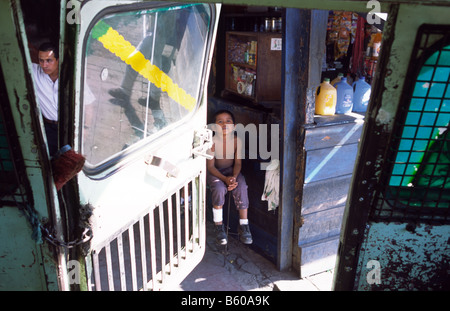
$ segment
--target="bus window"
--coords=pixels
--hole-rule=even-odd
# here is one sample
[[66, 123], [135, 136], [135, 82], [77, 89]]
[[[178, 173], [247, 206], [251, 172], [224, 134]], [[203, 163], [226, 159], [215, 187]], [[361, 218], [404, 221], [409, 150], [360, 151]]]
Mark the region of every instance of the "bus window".
[[[393, 164], [391, 174], [387, 176], [388, 184], [385, 188], [384, 199], [380, 200], [375, 212], [377, 217], [384, 218], [397, 218], [395, 217], [430, 219], [438, 220], [444, 218], [448, 220], [450, 201], [450, 136], [449, 132], [450, 112], [450, 45], [447, 36], [436, 43], [427, 47], [421, 47], [417, 48], [421, 66], [410, 89], [410, 98], [404, 114], [404, 122], [394, 134], [394, 139], [398, 138], [398, 149], [393, 151]], [[429, 42], [431, 37], [425, 31], [420, 42]], [[414, 58], [410, 61], [414, 63]]]
[[202, 3], [168, 8], [159, 8], [129, 12], [107, 13], [93, 24], [85, 43], [82, 108], [82, 152], [86, 157], [87, 166], [93, 170], [105, 162], [112, 163], [120, 159], [123, 152], [132, 146], [136, 147], [158, 137], [190, 116], [195, 110], [200, 96], [200, 84], [211, 16], [210, 8]]

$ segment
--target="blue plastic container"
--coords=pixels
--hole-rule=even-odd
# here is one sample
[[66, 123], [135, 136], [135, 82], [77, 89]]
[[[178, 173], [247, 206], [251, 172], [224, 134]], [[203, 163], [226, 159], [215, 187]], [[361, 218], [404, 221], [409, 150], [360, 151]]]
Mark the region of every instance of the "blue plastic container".
[[353, 86], [353, 92], [354, 90], [353, 99], [353, 111], [356, 112], [362, 112], [362, 113], [366, 112], [368, 105], [371, 93], [371, 86], [366, 82], [365, 81], [365, 77], [360, 77], [359, 80], [355, 81], [352, 86]]
[[353, 105], [353, 89], [347, 82], [347, 78], [343, 77], [340, 82], [338, 82], [335, 86], [337, 90], [336, 114], [342, 114], [349, 113], [352, 111]]

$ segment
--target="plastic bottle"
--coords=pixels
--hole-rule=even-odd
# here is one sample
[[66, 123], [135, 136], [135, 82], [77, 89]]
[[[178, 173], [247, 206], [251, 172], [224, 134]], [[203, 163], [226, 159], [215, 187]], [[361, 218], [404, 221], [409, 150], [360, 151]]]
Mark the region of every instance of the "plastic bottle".
[[251, 65], [255, 65], [256, 63], [256, 50], [257, 42], [255, 41], [251, 41], [250, 48], [248, 55], [249, 61], [248, 63]]
[[334, 88], [336, 84], [341, 81], [342, 77], [344, 76], [343, 73], [338, 73], [338, 76], [334, 79], [331, 81], [331, 84]]
[[354, 90], [353, 99], [353, 109], [351, 109], [355, 112], [366, 112], [371, 92], [371, 86], [366, 82], [365, 81], [365, 77], [360, 77], [359, 80], [355, 81], [353, 84], [353, 92]]
[[382, 35], [380, 31], [372, 36], [373, 40], [372, 58], [372, 59], [376, 59], [379, 57], [380, 47], [381, 47]]
[[337, 92], [335, 88], [330, 84], [330, 79], [324, 78], [323, 82], [319, 86], [316, 91], [315, 113], [319, 115], [334, 115], [336, 110], [336, 106]]
[[343, 77], [340, 82], [339, 81], [336, 85], [337, 94], [336, 111], [337, 114], [343, 114], [351, 112], [353, 107], [353, 89], [347, 82], [347, 78]]
[[347, 78], [347, 85], [348, 83], [350, 87], [351, 85], [352, 87], [354, 80], [350, 74], [348, 74], [346, 78]]
[[250, 43], [247, 43], [246, 49], [244, 53], [244, 63], [248, 64], [249, 62], [249, 49]]

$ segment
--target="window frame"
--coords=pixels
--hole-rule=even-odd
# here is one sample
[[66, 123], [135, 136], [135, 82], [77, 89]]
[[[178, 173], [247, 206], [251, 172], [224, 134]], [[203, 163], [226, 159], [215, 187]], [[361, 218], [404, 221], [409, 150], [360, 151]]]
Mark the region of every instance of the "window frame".
[[81, 67], [80, 100], [79, 113], [80, 117], [79, 124], [78, 142], [81, 149], [83, 144], [84, 108], [84, 92], [85, 78], [86, 50], [89, 39], [89, 35], [96, 24], [106, 16], [114, 14], [143, 10], [154, 10], [175, 7], [186, 7], [198, 5], [203, 5], [209, 7], [210, 13], [210, 17], [206, 39], [206, 44], [203, 56], [200, 78], [200, 83], [196, 100], [196, 105], [194, 109], [181, 119], [167, 126], [161, 130], [145, 138], [140, 140], [127, 148], [113, 154], [96, 164], [92, 164], [86, 161], [83, 170], [86, 176], [94, 180], [102, 180], [114, 174], [125, 166], [130, 162], [135, 160], [140, 157], [148, 145], [163, 139], [175, 128], [180, 127], [190, 122], [198, 110], [203, 101], [205, 86], [208, 77], [206, 77], [208, 59], [207, 58], [208, 52], [213, 44], [213, 29], [217, 14], [215, 5], [212, 3], [178, 3], [174, 2], [160, 3], [137, 3], [120, 5], [107, 7], [102, 10], [91, 20], [89, 25], [86, 30], [82, 43]]

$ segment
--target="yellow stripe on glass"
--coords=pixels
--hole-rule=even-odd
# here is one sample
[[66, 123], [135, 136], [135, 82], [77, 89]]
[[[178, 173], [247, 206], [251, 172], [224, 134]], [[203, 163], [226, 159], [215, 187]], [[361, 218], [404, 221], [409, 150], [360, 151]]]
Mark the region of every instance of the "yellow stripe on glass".
[[156, 66], [152, 64], [149, 60], [128, 41], [115, 30], [104, 22], [100, 20], [92, 30], [92, 37], [102, 43], [105, 48], [118, 57], [141, 75], [163, 91], [167, 93], [169, 97], [188, 110], [191, 111], [196, 107], [196, 99], [189, 94], [182, 88], [177, 85], [171, 78]]

